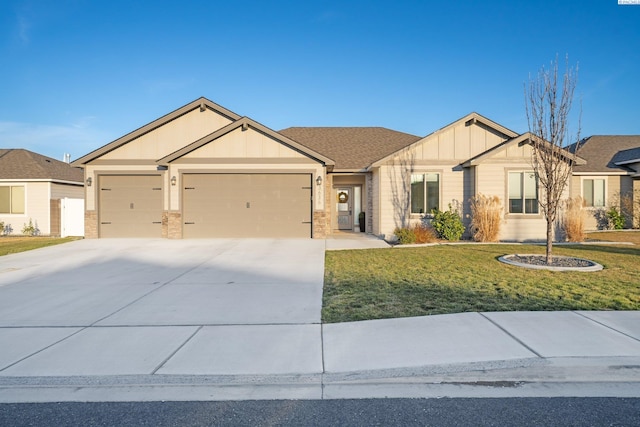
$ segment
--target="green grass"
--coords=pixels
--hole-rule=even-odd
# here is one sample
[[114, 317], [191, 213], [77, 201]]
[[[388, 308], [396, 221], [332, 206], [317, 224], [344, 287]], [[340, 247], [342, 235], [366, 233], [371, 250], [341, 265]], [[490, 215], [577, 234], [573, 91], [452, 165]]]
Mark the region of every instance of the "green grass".
[[0, 256], [15, 253], [26, 251], [69, 242], [78, 239], [77, 237], [56, 238], [48, 237], [18, 237], [6, 236], [4, 237], [0, 237]]
[[505, 254], [520, 253], [544, 253], [544, 246], [500, 245], [445, 245], [426, 247], [327, 252], [325, 262], [325, 279], [322, 318], [326, 323], [388, 318], [480, 311], [569, 310], [640, 310], [640, 249], [636, 246], [605, 245], [589, 246], [554, 246], [554, 254], [586, 258], [602, 264], [605, 268], [599, 272], [559, 272], [525, 269], [500, 263], [497, 258]]

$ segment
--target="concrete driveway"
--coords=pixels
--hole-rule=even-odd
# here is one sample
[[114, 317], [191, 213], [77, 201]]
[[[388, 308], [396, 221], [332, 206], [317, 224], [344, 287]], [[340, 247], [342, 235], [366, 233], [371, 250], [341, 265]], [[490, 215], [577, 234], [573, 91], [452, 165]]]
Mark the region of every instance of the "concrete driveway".
[[286, 239], [191, 240], [104, 239], [80, 241], [0, 258], [0, 376], [146, 375], [154, 373], [188, 374], [322, 373], [320, 317], [323, 279], [325, 242], [321, 240]]

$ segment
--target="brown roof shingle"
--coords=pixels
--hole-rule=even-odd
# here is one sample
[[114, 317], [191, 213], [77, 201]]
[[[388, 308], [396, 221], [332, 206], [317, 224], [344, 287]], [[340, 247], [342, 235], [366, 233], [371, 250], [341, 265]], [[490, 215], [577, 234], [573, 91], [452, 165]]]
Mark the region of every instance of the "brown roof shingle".
[[13, 179], [18, 180], [37, 179], [67, 181], [83, 183], [84, 179], [84, 173], [81, 169], [73, 167], [66, 163], [23, 149], [0, 149], [0, 179]]
[[586, 165], [575, 166], [574, 171], [579, 173], [590, 172], [600, 172], [604, 173], [621, 172], [630, 172], [628, 167], [616, 165], [615, 163], [627, 160], [632, 160], [632, 157], [640, 154], [640, 135], [596, 135], [588, 138], [583, 142], [579, 149], [578, 155], [586, 160]]
[[279, 131], [279, 133], [299, 143], [336, 161], [335, 170], [359, 171], [364, 169], [373, 163], [421, 139], [421, 137], [380, 127], [292, 127]]

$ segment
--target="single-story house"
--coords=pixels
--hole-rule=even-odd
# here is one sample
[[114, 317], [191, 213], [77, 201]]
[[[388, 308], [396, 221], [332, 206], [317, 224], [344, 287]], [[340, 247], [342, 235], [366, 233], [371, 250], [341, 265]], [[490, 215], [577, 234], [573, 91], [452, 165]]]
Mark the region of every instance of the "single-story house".
[[275, 131], [247, 117], [241, 116], [205, 98], [200, 98], [74, 161], [72, 165], [85, 168], [86, 191], [85, 237], [159, 237], [176, 238], [219, 237], [302, 237], [323, 238], [336, 231], [358, 231], [363, 211], [366, 232], [392, 240], [394, 228], [420, 221], [433, 209], [447, 210], [449, 205], [469, 221], [469, 199], [478, 194], [497, 195], [503, 202], [505, 220], [501, 238], [505, 240], [544, 239], [546, 224], [538, 205], [538, 186], [531, 166], [530, 135], [516, 133], [474, 112], [423, 138], [379, 127], [352, 128], [296, 127]]
[[31, 223], [34, 228], [35, 234], [56, 236], [83, 235], [82, 225], [84, 205], [84, 175], [82, 169], [70, 166], [68, 163], [56, 160], [25, 149], [0, 149], [0, 223], [4, 223], [0, 234], [14, 234], [21, 235], [24, 227]]
[[582, 196], [586, 208], [589, 212], [586, 229], [591, 230], [602, 228], [606, 226], [606, 211], [613, 206], [627, 214], [628, 220], [627, 226], [640, 227], [640, 135], [600, 135], [589, 137], [582, 141], [578, 152], [580, 157], [586, 160], [586, 165], [575, 165], [571, 185], [573, 197]]

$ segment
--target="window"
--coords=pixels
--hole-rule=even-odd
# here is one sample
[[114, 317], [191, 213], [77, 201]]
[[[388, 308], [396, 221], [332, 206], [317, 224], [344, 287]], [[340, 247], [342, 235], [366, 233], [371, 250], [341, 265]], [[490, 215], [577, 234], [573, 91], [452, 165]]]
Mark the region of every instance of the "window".
[[538, 189], [537, 180], [534, 172], [509, 172], [508, 177], [509, 207], [509, 213], [538, 214], [539, 210], [538, 203]]
[[422, 174], [412, 174], [411, 179], [411, 214], [422, 214], [431, 212], [434, 209], [439, 209], [439, 202], [440, 198], [439, 189], [439, 173], [426, 173]]
[[0, 213], [9, 214], [23, 214], [25, 205], [24, 198], [24, 186], [0, 186]]
[[583, 179], [583, 197], [586, 206], [591, 207], [605, 207], [605, 179]]

